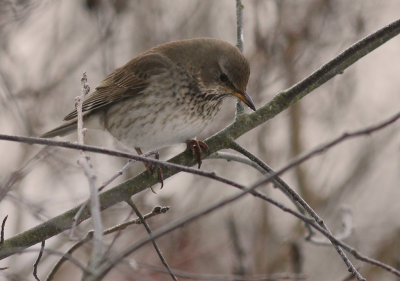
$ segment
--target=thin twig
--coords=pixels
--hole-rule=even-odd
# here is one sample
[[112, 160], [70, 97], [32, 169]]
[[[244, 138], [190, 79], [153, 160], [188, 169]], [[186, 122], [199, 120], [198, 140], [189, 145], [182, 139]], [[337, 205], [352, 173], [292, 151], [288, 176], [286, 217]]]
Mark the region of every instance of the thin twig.
[[35, 263], [34, 262], [34, 266], [33, 269], [34, 267], [33, 274], [34, 278], [38, 281], [40, 281], [39, 277], [37, 276], [37, 272], [38, 266], [44, 251], [45, 244], [45, 240], [44, 239], [41, 243], [41, 247], [39, 253], [39, 254]]
[[216, 152], [207, 157], [207, 159], [223, 159], [229, 162], [230, 161], [232, 161], [242, 163], [252, 167], [259, 171], [261, 174], [265, 174], [265, 170], [263, 169], [258, 165], [254, 162], [248, 159], [238, 155], [230, 153], [224, 152]]
[[[269, 175], [275, 172], [267, 164], [234, 141], [232, 140], [230, 143], [230, 148], [240, 153], [245, 156], [260, 168], [263, 170], [263, 175]], [[300, 213], [305, 214], [305, 209], [296, 198], [296, 193], [290, 187], [281, 177], [277, 176], [272, 178], [272, 182], [276, 188], [280, 189], [293, 203], [299, 211]], [[312, 229], [306, 223], [306, 227], [310, 236], [313, 234]]]
[[179, 169], [182, 168], [182, 169], [187, 168], [191, 169], [194, 171], [200, 171], [200, 170], [177, 164], [172, 163], [138, 155], [118, 150], [110, 149], [105, 148], [96, 146], [78, 144], [65, 141], [60, 141], [48, 139], [33, 137], [29, 137], [10, 135], [0, 134], [0, 140], [10, 141], [31, 144], [45, 145], [49, 146], [53, 146], [70, 149], [87, 151], [97, 153], [124, 158], [131, 159], [142, 162], [161, 165], [161, 166]]
[[52, 255], [63, 257], [74, 265], [78, 268], [84, 273], [90, 275], [93, 273], [83, 265], [81, 264], [79, 260], [78, 260], [72, 256], [66, 253], [51, 249], [42, 248], [38, 249], [25, 249], [21, 248], [19, 249], [14, 249], [14, 253], [22, 254], [29, 253], [34, 253], [41, 252], [46, 253]]
[[[332, 235], [331, 231], [327, 227], [324, 222], [319, 216], [308, 204], [298, 193], [277, 176], [276, 175], [275, 180], [277, 185], [284, 194], [287, 195], [290, 200], [295, 203], [296, 206], [300, 206], [300, 210], [305, 211], [322, 227], [326, 230], [326, 232]], [[267, 171], [267, 173], [271, 175], [275, 173], [269, 166], [260, 159], [232, 140], [231, 148], [241, 153], [259, 165]], [[356, 276], [358, 280], [364, 280], [364, 279], [340, 247], [331, 240], [331, 244], [332, 244], [347, 266], [350, 272], [352, 272]], [[309, 230], [309, 234], [306, 239], [313, 236], [313, 232], [307, 224], [306, 225]]]
[[[107, 180], [103, 182], [103, 184], [99, 187], [98, 192], [100, 192], [111, 183], [116, 179], [124, 174], [125, 171], [137, 161], [135, 160], [129, 159], [126, 164], [116, 173]], [[146, 154], [145, 156], [147, 156]]]
[[[111, 183], [117, 178], [123, 174], [130, 166], [136, 162], [136, 160], [132, 159], [130, 159], [120, 170], [102, 184], [98, 189], [98, 193], [102, 191], [105, 187]], [[80, 206], [80, 208], [73, 218], [73, 223], [71, 228], [70, 237], [73, 238], [75, 234], [74, 233], [74, 229], [76, 229], [76, 227], [79, 221], [79, 219], [82, 213], [89, 203], [91, 199], [89, 199]], [[154, 154], [156, 152], [153, 151], [142, 154], [142, 156], [147, 157]]]
[[[258, 170], [260, 173], [265, 174], [273, 170], [268, 167], [266, 163], [263, 162], [268, 169], [268, 171], [260, 166], [254, 161], [249, 159], [259, 159], [250, 153], [251, 154], [246, 155], [250, 158], [245, 158], [231, 153], [221, 152], [216, 152], [212, 154], [206, 159], [224, 159], [228, 161], [233, 161], [246, 164]], [[346, 239], [351, 235], [352, 231], [352, 218], [350, 209], [346, 208], [342, 208], [342, 217], [343, 231], [335, 234], [335, 237], [340, 240]], [[310, 227], [307, 224], [306, 227], [308, 230], [307, 240], [315, 244], [322, 245], [331, 246], [332, 244], [326, 239], [316, 239], [314, 233]], [[285, 190], [284, 186], [281, 186], [282, 183], [288, 185], [279, 177], [275, 177], [277, 178], [273, 180], [275, 187]], [[294, 200], [289, 195], [289, 199]], [[293, 204], [297, 205], [294, 201]], [[300, 209], [303, 210], [303, 208]]]
[[[98, 196], [98, 190], [96, 186], [96, 181], [97, 177], [90, 162], [90, 158], [86, 155], [84, 151], [81, 151], [81, 156], [78, 163], [82, 168], [88, 180], [90, 192], [90, 210], [92, 218], [93, 224], [94, 234], [94, 238], [90, 262], [90, 267], [92, 271], [95, 271], [102, 259], [103, 251], [103, 227], [101, 217], [100, 204]], [[86, 95], [90, 92], [90, 88], [87, 82], [87, 77], [86, 72], [84, 72], [81, 79], [82, 88], [80, 97], [76, 97], [76, 102], [75, 106], [77, 111], [77, 127], [78, 143], [82, 145], [84, 144], [83, 114], [82, 109], [84, 100]]]
[[50, 272], [46, 280], [46, 281], [50, 281], [54, 279], [55, 275], [58, 271], [61, 266], [64, 262], [69, 260], [69, 257], [71, 257], [73, 252], [80, 247], [85, 243], [89, 241], [93, 236], [93, 232], [90, 232], [90, 234], [88, 232], [88, 235], [82, 240], [73, 245], [61, 258], [56, 264]]
[[5, 239], [4, 240], [4, 235], [5, 225], [8, 218], [8, 215], [6, 215], [3, 220], [2, 223], [1, 228], [0, 241], [0, 245], [3, 244]]
[[90, 92], [90, 88], [88, 84], [87, 83], [87, 75], [85, 71], [82, 76], [81, 81], [82, 86], [81, 95], [76, 97], [75, 100], [75, 107], [77, 111], [77, 131], [78, 143], [80, 144], [84, 144], [84, 133], [85, 135], [83, 124], [83, 103], [86, 95]]
[[[243, 52], [243, 9], [244, 7], [241, 1], [242, 0], [235, 0], [236, 2], [236, 19], [237, 41], [236, 45], [240, 52]], [[241, 114], [243, 114], [244, 110], [244, 109], [243, 105], [240, 100], [236, 100], [236, 118]]]
[[244, 7], [241, 1], [242, 0], [235, 0], [236, 2], [236, 30], [237, 32], [236, 45], [240, 52], [243, 52], [243, 11]]
[[[347, 238], [352, 234], [353, 226], [351, 210], [349, 208], [343, 207], [341, 211], [342, 213], [342, 222], [343, 230], [339, 233], [335, 233], [335, 237], [339, 240], [343, 240]], [[315, 233], [313, 232], [310, 236], [306, 237], [306, 240], [314, 244], [318, 245], [327, 246], [331, 246], [331, 242], [324, 237], [322, 237], [319, 239], [315, 237]]]
[[[152, 232], [150, 228], [145, 219], [137, 207], [132, 200], [133, 199], [128, 199], [126, 202], [134, 211], [147, 231], [150, 238], [152, 237]], [[161, 251], [157, 244], [155, 240], [152, 240], [152, 243], [162, 263], [174, 281], [178, 281], [176, 277], [173, 273]]]
[[[130, 160], [115, 174], [109, 179], [104, 182], [99, 188], [99, 192], [103, 190], [103, 189], [117, 178], [123, 174], [129, 167], [137, 161], [137, 160], [132, 159], [128, 159]], [[158, 152], [156, 151], [152, 151], [145, 153], [141, 154], [141, 156], [146, 157], [152, 156], [153, 155], [158, 155]], [[159, 160], [158, 156], [155, 158]]]
[[[65, 261], [67, 261], [70, 256], [78, 249], [84, 244], [90, 241], [93, 237], [93, 231], [89, 231], [84, 239], [74, 244], [62, 257], [56, 264], [50, 272], [49, 276], [47, 277], [46, 281], [50, 281], [54, 279], [55, 275], [61, 267]], [[140, 218], [136, 218], [127, 222], [119, 224], [104, 231], [102, 235], [107, 235], [115, 232], [120, 231], [133, 224], [141, 224]], [[166, 213], [169, 209], [169, 207], [164, 207], [158, 206], [153, 208], [153, 210], [149, 213], [144, 215], [144, 220], [160, 214]]]

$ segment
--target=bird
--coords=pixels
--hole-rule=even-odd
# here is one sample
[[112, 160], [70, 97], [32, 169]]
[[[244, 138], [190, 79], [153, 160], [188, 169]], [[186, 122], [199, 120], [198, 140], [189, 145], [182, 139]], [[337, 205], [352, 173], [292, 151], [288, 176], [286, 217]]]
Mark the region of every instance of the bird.
[[[180, 143], [187, 143], [192, 152], [200, 153], [198, 157], [200, 167], [201, 162], [201, 148], [209, 149], [206, 144], [196, 139], [201, 132], [213, 123], [213, 119], [220, 110], [223, 100], [228, 97], [235, 97], [243, 102], [252, 110], [256, 110], [253, 101], [246, 91], [250, 73], [249, 63], [239, 49], [225, 41], [212, 38], [195, 38], [169, 42], [154, 47], [138, 55], [121, 67], [116, 69], [107, 76], [83, 102], [82, 106], [84, 126], [90, 129], [102, 129], [108, 131], [115, 139], [126, 147], [133, 148], [141, 155], [142, 150], [149, 151]], [[45, 133], [40, 137], [47, 138], [66, 135], [73, 132], [77, 126], [77, 113], [76, 109], [65, 116], [64, 123], [52, 130]]]

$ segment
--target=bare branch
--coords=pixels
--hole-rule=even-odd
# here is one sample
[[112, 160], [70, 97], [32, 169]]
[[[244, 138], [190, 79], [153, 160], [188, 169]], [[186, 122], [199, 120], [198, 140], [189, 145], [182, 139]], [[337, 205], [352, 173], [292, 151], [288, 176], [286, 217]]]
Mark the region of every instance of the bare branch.
[[[93, 237], [93, 230], [87, 233], [86, 237], [72, 246], [62, 257], [56, 264], [50, 273], [46, 280], [49, 281], [54, 280], [55, 275], [59, 269], [60, 269], [64, 262], [68, 260], [71, 256], [73, 252], [78, 249], [84, 244], [90, 241]], [[121, 224], [115, 226], [108, 229], [103, 232], [103, 235], [107, 235], [115, 232], [120, 231], [133, 224], [141, 224], [140, 217]], [[149, 213], [144, 215], [144, 220], [160, 214], [166, 213], [169, 209], [169, 207], [162, 207], [158, 206], [153, 208], [153, 210]]]
[[[352, 234], [353, 226], [351, 210], [348, 208], [343, 207], [341, 210], [342, 214], [342, 223], [343, 229], [340, 233], [336, 233], [335, 235], [336, 239], [341, 240], [343, 240], [347, 238]], [[313, 231], [306, 239], [310, 242], [315, 244], [318, 245], [330, 246], [332, 244], [325, 238], [323, 238], [319, 239], [314, 236], [315, 234]]]
[[63, 257], [66, 260], [70, 262], [78, 268], [84, 273], [87, 274], [91, 274], [91, 272], [82, 264], [78, 260], [67, 253], [60, 252], [60, 251], [53, 250], [51, 249], [41, 248], [39, 249], [14, 249], [14, 253], [18, 254], [31, 253], [36, 253], [41, 251], [44, 253], [50, 254], [51, 255]]
[[2, 223], [1, 228], [0, 241], [0, 245], [4, 243], [4, 235], [5, 225], [8, 218], [8, 215], [6, 215], [3, 220]]
[[259, 171], [260, 173], [265, 174], [265, 170], [263, 169], [258, 165], [254, 162], [248, 159], [231, 153], [221, 152], [216, 152], [207, 157], [207, 159], [223, 159], [229, 162], [230, 161], [232, 161], [242, 163], [252, 167]]
[[[152, 237], [152, 232], [144, 217], [131, 199], [130, 199], [125, 202], [134, 210], [134, 211], [147, 231], [150, 238]], [[171, 270], [166, 260], [157, 244], [155, 240], [152, 240], [153, 247], [154, 247], [162, 263], [163, 264], [173, 280], [176, 281], [178, 280]]]
[[[98, 190], [96, 186], [96, 182], [97, 176], [96, 176], [89, 158], [84, 151], [81, 151], [81, 156], [78, 160], [78, 163], [82, 168], [88, 180], [90, 197], [90, 212], [93, 219], [94, 238], [90, 262], [90, 267], [92, 271], [95, 271], [102, 259], [103, 253], [103, 226], [101, 218], [100, 204], [98, 196]], [[87, 77], [86, 72], [84, 72], [81, 79], [82, 90], [80, 96], [76, 97], [76, 101], [75, 105], [77, 112], [77, 127], [78, 143], [82, 145], [84, 144], [84, 138], [85, 130], [83, 126], [83, 114], [82, 109], [85, 96], [90, 92], [90, 88], [87, 82]]]
[[34, 278], [38, 281], [40, 281], [39, 277], [37, 276], [37, 272], [38, 266], [44, 251], [45, 245], [45, 241], [44, 239], [41, 243], [41, 247], [39, 253], [39, 254], [35, 263], [34, 262], [34, 267], [33, 274]]
[[[305, 210], [331, 237], [333, 235], [322, 219], [295, 190], [289, 187], [281, 178], [276, 175], [272, 179], [277, 187], [296, 205], [303, 215]], [[253, 155], [235, 142], [232, 142], [231, 148], [237, 151], [248, 157], [253, 161], [262, 167], [266, 171], [267, 175], [272, 175], [277, 174], [271, 168], [257, 157]], [[347, 266], [349, 271], [353, 273], [357, 278], [359, 280], [364, 280], [364, 279], [340, 247], [335, 243], [330, 240], [332, 244]], [[312, 236], [313, 233], [308, 224], [305, 224], [309, 232], [307, 239]]]
[[[242, 0], [235, 0], [236, 2], [236, 15], [237, 37], [237, 41], [236, 45], [240, 52], [243, 52], [243, 9], [244, 7], [241, 1]], [[244, 113], [244, 108], [240, 100], [236, 100], [236, 116], [237, 116]]]
[[[120, 170], [109, 179], [102, 184], [98, 189], [98, 192], [101, 192], [103, 189], [117, 178], [123, 174], [130, 166], [136, 162], [136, 160], [134, 160], [130, 159]], [[73, 230], [74, 230], [84, 209], [86, 208], [89, 203], [90, 200], [88, 200], [80, 206], [80, 208], [74, 217], [70, 235], [72, 238], [74, 235]], [[147, 157], [155, 153], [154, 151], [143, 154], [142, 156]]]

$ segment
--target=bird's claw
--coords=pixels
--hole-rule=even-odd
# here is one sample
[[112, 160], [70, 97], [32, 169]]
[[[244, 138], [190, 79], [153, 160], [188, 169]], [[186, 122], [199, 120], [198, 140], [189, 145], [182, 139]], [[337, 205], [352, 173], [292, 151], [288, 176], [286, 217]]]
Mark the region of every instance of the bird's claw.
[[[148, 163], [149, 162], [144, 162], [145, 167], [149, 174], [152, 175], [157, 168], [157, 170], [158, 180], [161, 185], [160, 189], [162, 189], [164, 185], [162, 172], [161, 167], [156, 164]], [[154, 152], [155, 159], [159, 160], [159, 154], [158, 152]], [[139, 155], [143, 154], [140, 148], [135, 148], [137, 152]], [[156, 193], [151, 186], [150, 188], [153, 193]]]
[[192, 153], [193, 157], [194, 157], [196, 153], [197, 156], [198, 168], [200, 168], [202, 163], [202, 147], [207, 153], [209, 152], [209, 148], [207, 144], [205, 142], [196, 140], [189, 140], [187, 143], [187, 147], [189, 148]]

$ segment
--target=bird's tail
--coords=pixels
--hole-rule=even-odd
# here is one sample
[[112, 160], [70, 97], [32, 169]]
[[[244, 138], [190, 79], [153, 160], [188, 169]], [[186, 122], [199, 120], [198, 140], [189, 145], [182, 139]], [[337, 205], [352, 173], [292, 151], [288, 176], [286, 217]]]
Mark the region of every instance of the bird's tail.
[[58, 136], [63, 136], [72, 133], [75, 129], [76, 131], [77, 125], [76, 120], [73, 120], [71, 121], [61, 125], [58, 127], [41, 135], [40, 137], [43, 138], [52, 138]]

